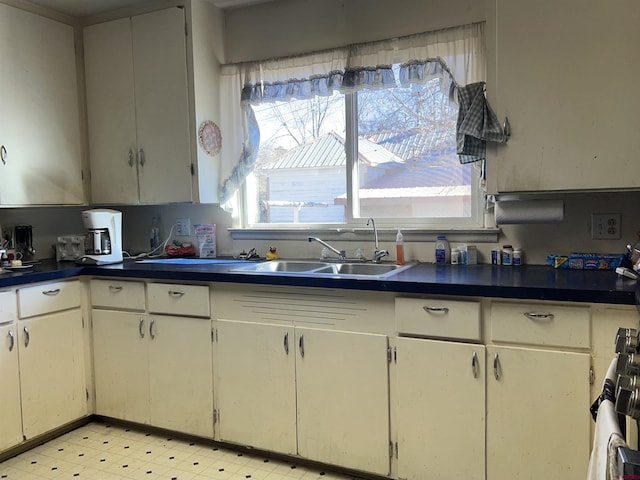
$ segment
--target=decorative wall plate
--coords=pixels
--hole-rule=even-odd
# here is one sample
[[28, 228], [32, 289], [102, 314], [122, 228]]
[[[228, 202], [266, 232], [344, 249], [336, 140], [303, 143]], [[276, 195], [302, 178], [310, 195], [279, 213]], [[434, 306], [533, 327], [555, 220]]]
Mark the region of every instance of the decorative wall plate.
[[200, 125], [198, 135], [199, 143], [202, 148], [208, 155], [213, 156], [220, 152], [222, 141], [221, 133], [219, 127], [213, 121], [207, 120]]

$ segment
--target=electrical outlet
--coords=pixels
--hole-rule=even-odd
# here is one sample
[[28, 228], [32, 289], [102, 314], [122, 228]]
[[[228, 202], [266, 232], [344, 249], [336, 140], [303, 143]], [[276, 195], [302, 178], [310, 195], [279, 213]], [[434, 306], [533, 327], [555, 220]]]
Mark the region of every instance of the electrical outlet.
[[176, 221], [175, 235], [178, 236], [189, 236], [190, 234], [190, 219], [188, 218], [177, 218]]
[[617, 213], [612, 214], [591, 214], [591, 239], [621, 239], [621, 214]]

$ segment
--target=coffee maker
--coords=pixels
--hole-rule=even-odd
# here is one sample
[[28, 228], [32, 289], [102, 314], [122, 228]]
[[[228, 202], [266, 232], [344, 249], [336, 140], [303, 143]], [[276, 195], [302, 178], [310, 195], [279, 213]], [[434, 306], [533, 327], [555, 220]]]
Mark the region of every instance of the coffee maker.
[[123, 261], [122, 247], [122, 212], [108, 209], [94, 209], [82, 211], [82, 219], [84, 227], [88, 230], [85, 240], [85, 254], [77, 260], [77, 263], [83, 264], [100, 265], [119, 263]]

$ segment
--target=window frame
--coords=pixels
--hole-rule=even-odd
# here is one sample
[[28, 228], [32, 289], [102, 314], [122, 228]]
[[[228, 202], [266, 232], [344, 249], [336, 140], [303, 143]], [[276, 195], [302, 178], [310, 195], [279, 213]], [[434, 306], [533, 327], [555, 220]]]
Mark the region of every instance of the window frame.
[[[324, 223], [320, 224], [308, 223], [295, 224], [291, 223], [259, 223], [253, 224], [248, 222], [248, 199], [247, 182], [245, 181], [239, 191], [237, 204], [239, 212], [238, 225], [239, 229], [254, 231], [283, 231], [328, 232], [359, 228], [362, 224], [366, 224], [367, 218], [355, 215], [359, 208], [359, 197], [355, 192], [359, 190], [358, 143], [357, 92], [346, 92], [344, 101], [345, 115], [346, 193], [346, 221], [342, 223]], [[480, 185], [482, 172], [478, 162], [471, 166], [472, 170], [471, 191], [472, 203], [470, 217], [412, 217], [400, 218], [374, 217], [378, 228], [395, 232], [397, 227], [408, 228], [415, 231], [449, 233], [456, 231], [472, 231], [484, 228], [483, 201], [483, 190]]]

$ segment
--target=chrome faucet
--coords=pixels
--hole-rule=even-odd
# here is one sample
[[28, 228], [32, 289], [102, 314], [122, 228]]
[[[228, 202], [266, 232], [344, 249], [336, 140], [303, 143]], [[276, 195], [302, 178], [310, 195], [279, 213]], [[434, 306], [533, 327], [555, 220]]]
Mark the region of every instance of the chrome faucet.
[[375, 220], [371, 217], [369, 217], [366, 225], [369, 226], [371, 222], [372, 227], [373, 225], [374, 237], [374, 251], [372, 261], [372, 263], [379, 263], [382, 258], [389, 255], [389, 252], [386, 250], [382, 250], [379, 248], [378, 235], [377, 229], [375, 224]]
[[339, 250], [330, 245], [326, 242], [316, 237], [308, 237], [308, 242], [316, 241], [328, 249], [337, 254], [340, 260], [345, 260], [345, 250]]

